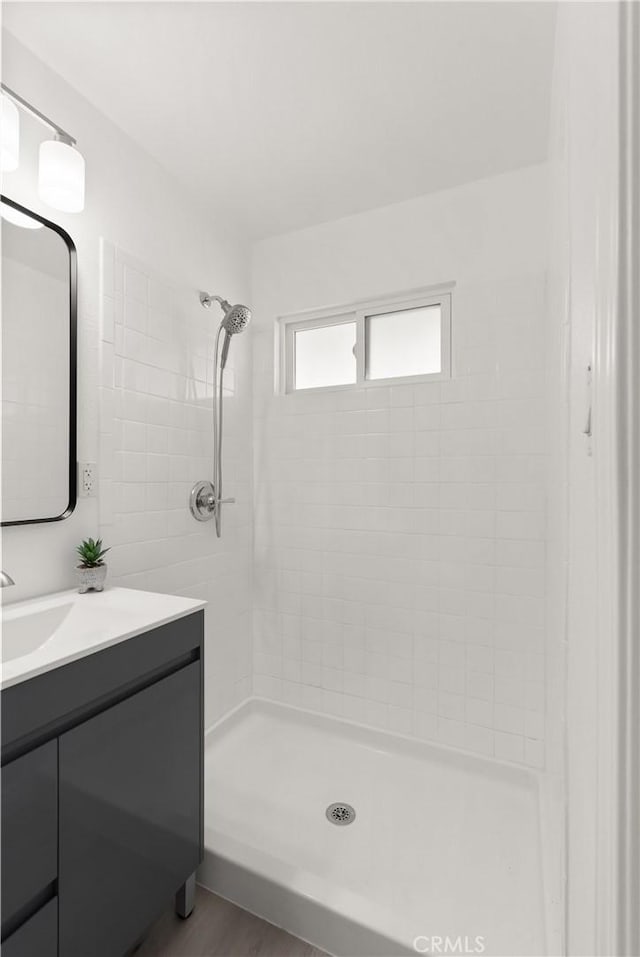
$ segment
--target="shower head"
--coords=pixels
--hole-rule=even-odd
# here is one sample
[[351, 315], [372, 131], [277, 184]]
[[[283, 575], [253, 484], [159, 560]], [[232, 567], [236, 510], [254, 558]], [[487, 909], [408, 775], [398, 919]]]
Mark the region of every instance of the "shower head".
[[221, 325], [225, 333], [221, 356], [221, 369], [225, 368], [229, 350], [231, 335], [243, 332], [251, 319], [251, 310], [247, 306], [240, 304], [232, 305], [224, 298], [204, 292], [200, 292], [200, 301], [204, 308], [209, 308], [214, 300], [220, 304], [224, 314]]
[[243, 331], [249, 323], [251, 318], [251, 311], [247, 306], [240, 304], [227, 307], [223, 306], [225, 313], [221, 325], [225, 332], [221, 355], [221, 370], [225, 368], [232, 336]]
[[222, 326], [229, 335], [240, 333], [246, 328], [251, 319], [251, 310], [246, 306], [239, 303], [228, 308], [223, 307], [225, 310], [225, 314], [222, 320]]
[[241, 304], [232, 305], [225, 299], [217, 295], [210, 294], [206, 292], [200, 292], [200, 301], [204, 308], [210, 308], [212, 303], [216, 301], [219, 303], [224, 314], [222, 321], [222, 325], [226, 332], [230, 335], [242, 332], [251, 320], [251, 311], [249, 307]]

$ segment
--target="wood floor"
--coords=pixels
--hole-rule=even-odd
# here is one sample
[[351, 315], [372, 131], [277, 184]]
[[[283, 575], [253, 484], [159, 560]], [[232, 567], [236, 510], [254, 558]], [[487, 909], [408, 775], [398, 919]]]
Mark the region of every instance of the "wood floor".
[[188, 919], [183, 921], [175, 915], [173, 911], [169, 911], [158, 920], [135, 953], [135, 957], [327, 957], [322, 951], [198, 886], [196, 890], [196, 902], [194, 911]]

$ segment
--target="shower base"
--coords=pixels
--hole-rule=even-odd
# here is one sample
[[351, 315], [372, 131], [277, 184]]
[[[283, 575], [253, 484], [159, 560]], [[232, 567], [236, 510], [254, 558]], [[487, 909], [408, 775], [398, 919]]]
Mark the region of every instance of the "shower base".
[[[419, 952], [500, 955], [546, 955], [538, 783], [535, 773], [253, 698], [211, 730], [205, 743], [205, 858], [197, 877], [202, 885], [339, 957], [388, 957]], [[335, 827], [325, 814], [331, 804], [349, 805], [356, 811], [352, 824]]]

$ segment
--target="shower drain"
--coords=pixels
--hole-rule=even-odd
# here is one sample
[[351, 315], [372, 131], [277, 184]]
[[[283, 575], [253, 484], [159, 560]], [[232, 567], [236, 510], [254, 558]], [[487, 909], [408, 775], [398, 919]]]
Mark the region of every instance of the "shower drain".
[[326, 810], [326, 816], [329, 821], [336, 825], [342, 826], [350, 824], [355, 820], [356, 814], [355, 809], [349, 804], [342, 802], [338, 802], [329, 805]]

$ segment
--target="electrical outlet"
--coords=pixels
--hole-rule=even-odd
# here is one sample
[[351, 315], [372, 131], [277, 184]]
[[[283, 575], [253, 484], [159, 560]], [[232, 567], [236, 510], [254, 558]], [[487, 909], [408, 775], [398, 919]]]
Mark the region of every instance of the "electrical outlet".
[[79, 463], [79, 495], [82, 497], [96, 497], [97, 493], [97, 467], [96, 463]]

